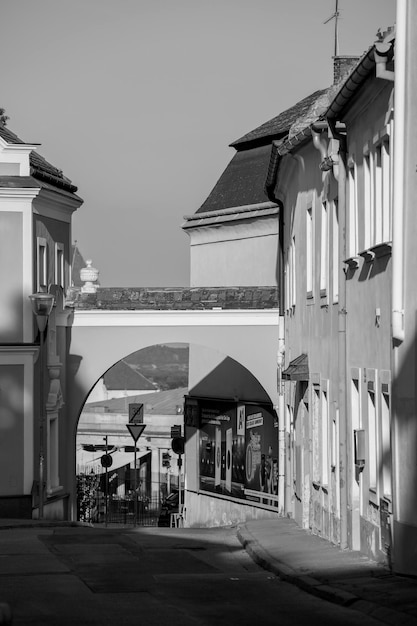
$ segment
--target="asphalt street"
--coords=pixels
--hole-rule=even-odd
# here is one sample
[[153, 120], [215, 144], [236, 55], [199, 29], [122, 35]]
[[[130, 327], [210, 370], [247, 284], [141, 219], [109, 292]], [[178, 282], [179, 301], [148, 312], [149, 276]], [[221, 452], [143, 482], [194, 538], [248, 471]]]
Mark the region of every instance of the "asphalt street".
[[239, 542], [234, 528], [200, 529], [143, 528], [131, 529], [72, 527], [3, 529], [0, 534], [0, 602], [7, 602], [13, 611], [13, 625], [64, 626], [76, 625], [159, 626], [167, 624], [203, 626], [250, 626], [259, 623], [266, 625], [371, 625], [379, 622], [357, 611], [331, 603], [306, 593], [256, 565]]

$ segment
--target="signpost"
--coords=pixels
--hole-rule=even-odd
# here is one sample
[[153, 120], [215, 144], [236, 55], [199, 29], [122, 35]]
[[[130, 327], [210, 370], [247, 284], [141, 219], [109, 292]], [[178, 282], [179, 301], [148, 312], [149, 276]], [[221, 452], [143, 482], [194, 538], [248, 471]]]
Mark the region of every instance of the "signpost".
[[108, 520], [108, 493], [109, 489], [108, 476], [108, 468], [112, 465], [113, 461], [112, 457], [108, 453], [108, 437], [107, 435], [103, 438], [105, 442], [105, 454], [101, 458], [101, 464], [105, 469], [105, 525], [107, 528]]
[[136, 444], [139, 438], [145, 429], [146, 425], [139, 423], [130, 423], [126, 425], [134, 441], [134, 504], [134, 524], [136, 527], [137, 521], [137, 504], [138, 500], [137, 487], [137, 451]]
[[182, 501], [181, 490], [182, 482], [181, 478], [182, 470], [181, 471], [182, 465], [182, 456], [184, 453], [184, 449], [185, 441], [184, 437], [180, 436], [174, 436], [171, 442], [171, 447], [174, 453], [178, 454], [178, 459], [177, 463], [178, 467], [178, 482], [179, 504], [179, 510], [180, 520], [182, 520]]

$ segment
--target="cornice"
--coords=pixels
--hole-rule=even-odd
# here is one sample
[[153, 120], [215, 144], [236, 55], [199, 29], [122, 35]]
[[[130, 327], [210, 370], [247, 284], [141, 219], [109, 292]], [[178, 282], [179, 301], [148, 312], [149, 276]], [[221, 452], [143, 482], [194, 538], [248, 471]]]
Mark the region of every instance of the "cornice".
[[20, 188], [0, 187], [0, 198], [11, 199], [34, 199], [40, 193], [40, 188]]
[[85, 311], [75, 310], [72, 326], [80, 328], [85, 327], [89, 328], [110, 327], [125, 327], [198, 326], [278, 326], [278, 308], [266, 309], [240, 309], [228, 310], [216, 308], [210, 310], [161, 311], [156, 310], [144, 311]]

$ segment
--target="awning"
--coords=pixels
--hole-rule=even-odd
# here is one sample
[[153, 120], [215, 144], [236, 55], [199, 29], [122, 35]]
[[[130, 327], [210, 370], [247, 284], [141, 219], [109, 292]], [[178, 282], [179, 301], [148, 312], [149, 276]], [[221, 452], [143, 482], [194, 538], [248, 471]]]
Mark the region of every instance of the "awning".
[[290, 362], [289, 366], [283, 371], [282, 376], [283, 380], [302, 381], [309, 381], [308, 357], [306, 354], [302, 354]]

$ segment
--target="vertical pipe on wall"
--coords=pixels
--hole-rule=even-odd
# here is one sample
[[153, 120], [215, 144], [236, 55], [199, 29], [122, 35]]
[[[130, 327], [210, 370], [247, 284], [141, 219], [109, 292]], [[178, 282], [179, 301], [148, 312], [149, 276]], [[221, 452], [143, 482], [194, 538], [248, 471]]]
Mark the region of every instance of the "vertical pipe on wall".
[[278, 417], [279, 421], [278, 442], [278, 511], [281, 516], [285, 511], [285, 461], [286, 457], [285, 453], [286, 449], [285, 442], [285, 413], [284, 388], [282, 378], [282, 374], [284, 362], [284, 343], [285, 339], [284, 330], [284, 317], [280, 314], [279, 321], [278, 352]]
[[348, 481], [347, 483], [349, 455], [347, 447], [349, 441], [347, 423], [346, 363], [346, 278], [342, 261], [347, 258], [346, 247], [346, 138], [342, 135], [334, 133], [335, 138], [339, 139], [338, 188], [339, 248], [338, 268], [339, 276], [339, 282], [338, 333], [338, 350], [339, 390], [338, 397], [339, 419], [339, 483], [340, 505], [340, 544], [342, 549], [348, 548], [347, 518], [348, 512]]
[[404, 328], [403, 324], [404, 306], [404, 204], [405, 176], [404, 159], [406, 138], [405, 115], [406, 72], [406, 42], [407, 20], [407, 0], [397, 0], [395, 55], [395, 69], [394, 92], [395, 96], [394, 119], [394, 162], [393, 185], [392, 236], [392, 332], [394, 341], [401, 343], [404, 339]]

